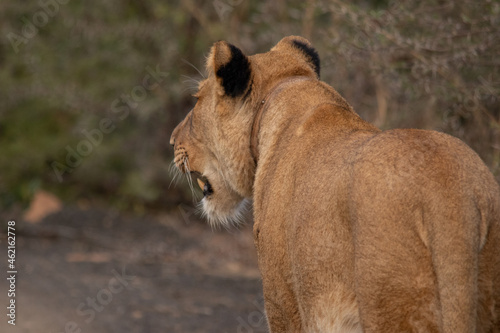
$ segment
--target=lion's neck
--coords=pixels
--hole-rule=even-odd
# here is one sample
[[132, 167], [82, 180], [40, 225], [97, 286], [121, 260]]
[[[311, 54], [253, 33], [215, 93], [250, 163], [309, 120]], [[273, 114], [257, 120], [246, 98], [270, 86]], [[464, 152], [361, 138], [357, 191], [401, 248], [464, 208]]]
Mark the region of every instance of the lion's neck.
[[256, 164], [257, 164], [259, 157], [259, 139], [261, 128], [261, 123], [263, 115], [271, 106], [275, 97], [282, 91], [294, 83], [300, 81], [309, 80], [313, 80], [309, 77], [305, 76], [292, 76], [294, 77], [289, 77], [279, 82], [275, 85], [270, 90], [263, 99], [259, 101], [258, 109], [253, 122], [251, 131], [250, 146], [250, 150], [253, 158]]
[[293, 77], [279, 83], [272, 88], [263, 101], [261, 109], [257, 113], [251, 136], [251, 150], [257, 165], [272, 157], [277, 151], [285, 149], [291, 140], [297, 139], [304, 140], [313, 140], [320, 137], [319, 132], [327, 132], [331, 140], [341, 139], [345, 133], [353, 134], [358, 131], [379, 132], [376, 127], [360, 118], [351, 107], [334, 89], [322, 82], [309, 77]]

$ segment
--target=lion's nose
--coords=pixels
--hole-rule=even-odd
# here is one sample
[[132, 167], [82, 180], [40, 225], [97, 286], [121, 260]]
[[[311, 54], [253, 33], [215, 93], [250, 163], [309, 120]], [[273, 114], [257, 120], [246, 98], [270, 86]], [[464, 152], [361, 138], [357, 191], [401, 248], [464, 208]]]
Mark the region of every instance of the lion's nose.
[[187, 122], [190, 117], [191, 113], [189, 113], [188, 116], [185, 117], [183, 121], [176, 126], [171, 135], [170, 139], [170, 143], [173, 147], [174, 146], [176, 142], [176, 138], [181, 138], [181, 141], [182, 143], [182, 139], [181, 137], [182, 133], [182, 129], [185, 128]]
[[177, 126], [172, 133], [170, 139], [170, 145], [174, 146], [175, 144], [176, 139], [175, 141], [175, 139], [177, 131]]

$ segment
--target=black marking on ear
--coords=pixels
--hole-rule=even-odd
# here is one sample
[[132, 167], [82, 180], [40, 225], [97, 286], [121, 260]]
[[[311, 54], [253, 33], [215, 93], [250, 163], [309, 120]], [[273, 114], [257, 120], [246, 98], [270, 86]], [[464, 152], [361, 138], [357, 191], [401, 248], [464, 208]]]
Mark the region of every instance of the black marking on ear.
[[316, 50], [312, 47], [300, 41], [294, 40], [293, 41], [293, 45], [297, 48], [301, 50], [309, 59], [313, 66], [318, 78], [320, 77], [320, 59], [318, 54]]
[[230, 44], [229, 45], [232, 57], [230, 61], [217, 70], [216, 75], [222, 79], [222, 85], [226, 94], [232, 97], [237, 97], [244, 93], [248, 85], [251, 76], [250, 65], [247, 57], [236, 47]]

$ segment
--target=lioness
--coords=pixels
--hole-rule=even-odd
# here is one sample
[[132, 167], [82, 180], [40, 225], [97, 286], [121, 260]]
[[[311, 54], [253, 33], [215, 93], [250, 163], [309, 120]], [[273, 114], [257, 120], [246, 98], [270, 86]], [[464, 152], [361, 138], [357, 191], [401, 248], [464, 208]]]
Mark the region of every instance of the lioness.
[[238, 215], [246, 198], [253, 199], [255, 244], [262, 277], [266, 312], [270, 332], [500, 332], [500, 191], [497, 182], [478, 156], [460, 140], [439, 132], [410, 129], [381, 131], [358, 116], [347, 102], [330, 86], [319, 80], [320, 64], [318, 54], [306, 39], [292, 35], [283, 39], [267, 53], [246, 56], [235, 46], [223, 41], [214, 44], [207, 61], [208, 78], [200, 83], [195, 107], [172, 133], [171, 143], [175, 148], [175, 163], [182, 172], [194, 174], [204, 194], [202, 208], [211, 222], [227, 225]]

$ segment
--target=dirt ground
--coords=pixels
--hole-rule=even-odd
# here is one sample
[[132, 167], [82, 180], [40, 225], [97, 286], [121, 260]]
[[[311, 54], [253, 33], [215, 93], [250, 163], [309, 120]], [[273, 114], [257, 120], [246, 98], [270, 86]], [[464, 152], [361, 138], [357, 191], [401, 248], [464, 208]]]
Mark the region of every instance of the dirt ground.
[[[100, 208], [66, 207], [35, 224], [20, 220], [16, 220], [16, 265], [18, 270], [16, 288], [16, 326], [8, 325], [6, 320], [7, 284], [4, 277], [0, 285], [3, 312], [0, 332], [72, 333], [85, 332], [99, 333], [116, 332], [144, 333], [157, 332], [266, 332], [260, 279], [254, 250], [250, 222], [239, 229], [228, 230], [213, 230], [195, 216], [190, 208], [180, 206], [174, 213], [157, 216], [131, 216]], [[0, 245], [4, 258], [0, 258], [0, 267], [7, 275], [6, 222], [1, 224]]]

